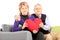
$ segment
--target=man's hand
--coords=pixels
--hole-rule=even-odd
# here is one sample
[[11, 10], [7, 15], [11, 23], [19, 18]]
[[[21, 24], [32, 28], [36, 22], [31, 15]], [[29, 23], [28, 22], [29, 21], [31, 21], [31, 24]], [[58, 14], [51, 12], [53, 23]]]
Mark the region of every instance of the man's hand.
[[15, 19], [16, 21], [20, 21], [20, 15], [15, 15]]
[[38, 31], [37, 30], [33, 30], [33, 32], [35, 35]]
[[42, 28], [44, 27], [44, 24], [42, 23], [38, 25]]

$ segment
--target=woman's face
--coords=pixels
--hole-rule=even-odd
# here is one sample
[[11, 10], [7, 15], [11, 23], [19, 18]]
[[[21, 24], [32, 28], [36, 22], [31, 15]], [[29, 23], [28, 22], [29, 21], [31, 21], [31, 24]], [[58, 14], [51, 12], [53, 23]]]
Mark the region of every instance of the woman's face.
[[22, 5], [22, 7], [20, 11], [21, 11], [22, 15], [28, 15], [29, 9], [26, 5]]

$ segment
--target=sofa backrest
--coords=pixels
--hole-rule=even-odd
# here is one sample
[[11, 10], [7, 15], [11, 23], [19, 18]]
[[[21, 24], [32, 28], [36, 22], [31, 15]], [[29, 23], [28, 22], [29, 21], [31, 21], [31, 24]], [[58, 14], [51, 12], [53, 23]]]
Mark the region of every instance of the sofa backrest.
[[2, 31], [5, 32], [11, 32], [13, 25], [3, 24], [2, 25]]

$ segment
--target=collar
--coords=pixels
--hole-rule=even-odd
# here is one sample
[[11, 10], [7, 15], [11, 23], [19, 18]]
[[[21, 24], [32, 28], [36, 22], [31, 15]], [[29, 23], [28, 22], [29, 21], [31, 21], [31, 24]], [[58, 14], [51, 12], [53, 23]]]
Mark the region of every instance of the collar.
[[37, 17], [41, 18], [41, 15], [43, 14], [41, 14]]

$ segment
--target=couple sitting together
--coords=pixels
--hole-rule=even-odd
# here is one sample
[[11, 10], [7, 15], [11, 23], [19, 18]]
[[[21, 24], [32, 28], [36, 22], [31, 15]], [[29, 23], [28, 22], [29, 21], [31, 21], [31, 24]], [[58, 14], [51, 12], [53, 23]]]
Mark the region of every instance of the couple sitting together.
[[21, 2], [19, 5], [19, 11], [20, 11], [19, 15], [16, 15], [15, 18], [14, 27], [13, 25], [12, 32], [13, 32], [25, 30], [30, 31], [32, 35], [33, 40], [52, 40], [52, 38], [50, 34], [50, 27], [51, 29], [49, 22], [49, 21], [46, 15], [44, 14], [42, 14], [42, 8], [41, 4], [36, 4], [34, 7], [34, 12], [36, 12], [30, 15], [29, 10], [29, 6], [27, 2]]

